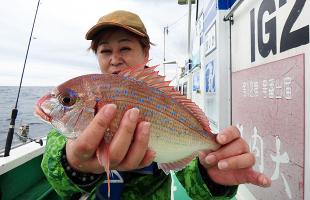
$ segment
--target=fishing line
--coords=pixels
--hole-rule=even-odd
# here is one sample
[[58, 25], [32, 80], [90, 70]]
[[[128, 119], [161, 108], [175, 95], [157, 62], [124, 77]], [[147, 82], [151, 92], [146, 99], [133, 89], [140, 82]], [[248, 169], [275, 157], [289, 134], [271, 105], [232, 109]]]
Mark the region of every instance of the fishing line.
[[32, 36], [34, 28], [37, 15], [40, 2], [40, 0], [38, 0], [38, 1], [34, 18], [28, 44], [25, 58], [23, 66], [23, 68], [19, 85], [18, 92], [14, 109], [12, 109], [11, 116], [11, 120], [7, 137], [5, 148], [4, 157], [10, 156], [9, 155], [9, 151], [10, 153], [13, 137], [14, 133], [15, 121], [18, 113], [18, 109], [17, 109], [20, 93], [23, 79], [26, 65], [28, 56], [28, 54], [32, 38]]
[[188, 12], [185, 13], [185, 14], [178, 19], [171, 23], [172, 24], [167, 25], [167, 27], [171, 28], [170, 29], [174, 28], [175, 25], [186, 16], [188, 15]]

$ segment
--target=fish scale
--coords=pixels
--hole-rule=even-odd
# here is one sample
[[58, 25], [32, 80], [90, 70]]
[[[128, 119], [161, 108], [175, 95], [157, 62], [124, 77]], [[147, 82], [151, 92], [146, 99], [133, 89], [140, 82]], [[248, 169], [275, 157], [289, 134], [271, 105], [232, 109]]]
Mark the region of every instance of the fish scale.
[[[146, 91], [146, 90], [142, 91], [142, 86], [137, 84], [136, 88], [134, 88], [136, 83], [132, 82], [134, 83], [131, 85], [127, 85], [128, 89], [123, 86], [123, 88], [119, 88], [119, 84], [116, 83], [119, 82], [124, 82], [121, 80], [117, 80], [116, 78], [115, 83], [116, 84], [111, 83], [111, 88], [116, 88], [113, 90], [109, 90], [107, 93], [106, 90], [96, 90], [101, 93], [100, 95], [96, 94], [93, 94], [97, 96], [102, 96], [102, 99], [106, 99], [111, 102], [115, 103], [119, 106], [123, 104], [127, 105], [131, 102], [136, 106], [139, 105], [139, 106], [144, 105], [150, 109], [151, 109], [158, 113], [159, 112], [163, 112], [168, 110], [162, 110], [157, 107], [157, 105], [159, 105], [163, 107], [161, 108], [166, 108], [170, 105], [172, 111], [176, 110], [176, 105], [171, 101], [169, 102], [167, 97], [165, 97], [164, 93], [156, 93], [155, 90]], [[179, 118], [178, 122], [179, 121], [183, 119], [193, 118], [188, 115], [190, 114], [186, 113], [182, 116], [181, 117], [179, 113], [177, 116], [172, 116], [170, 110], [169, 112], [165, 112], [165, 115], [161, 116], [161, 118], [167, 116], [167, 118], [172, 118], [176, 120], [178, 120], [175, 118]], [[154, 100], [153, 102], [149, 101], [146, 101], [142, 103], [138, 100], [141, 99], [147, 99], [146, 96], [155, 96]], [[196, 120], [190, 120], [184, 125], [188, 126], [192, 126], [193, 124], [197, 125], [198, 124]], [[128, 96], [125, 95], [125, 92], [121, 92], [122, 90], [121, 89], [127, 91], [131, 94], [135, 91], [134, 95], [131, 95], [130, 96], [130, 101], [129, 100], [128, 101]], [[157, 118], [155, 118], [154, 121], [157, 121]], [[100, 79], [96, 80], [100, 82]], [[122, 101], [123, 99], [123, 102], [119, 102]], [[144, 113], [143, 110], [142, 113]], [[131, 90], [129, 89], [132, 88]]]

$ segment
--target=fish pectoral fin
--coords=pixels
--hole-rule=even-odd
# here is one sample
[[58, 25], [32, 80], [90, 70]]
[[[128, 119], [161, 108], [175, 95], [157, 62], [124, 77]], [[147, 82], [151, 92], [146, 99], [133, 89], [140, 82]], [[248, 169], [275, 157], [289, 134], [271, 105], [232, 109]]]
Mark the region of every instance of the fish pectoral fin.
[[167, 163], [158, 163], [158, 167], [163, 170], [165, 174], [169, 174], [170, 170], [174, 171], [178, 171], [183, 169], [184, 168], [196, 157], [197, 157], [197, 153], [193, 153], [193, 154], [180, 160], [177, 160], [173, 162]]
[[109, 147], [109, 143], [103, 142], [102, 143], [99, 148], [98, 148], [96, 152], [96, 156], [100, 165], [104, 167], [106, 174], [107, 178], [108, 190], [108, 196], [110, 199], [110, 190], [111, 192], [110, 185], [110, 164]]

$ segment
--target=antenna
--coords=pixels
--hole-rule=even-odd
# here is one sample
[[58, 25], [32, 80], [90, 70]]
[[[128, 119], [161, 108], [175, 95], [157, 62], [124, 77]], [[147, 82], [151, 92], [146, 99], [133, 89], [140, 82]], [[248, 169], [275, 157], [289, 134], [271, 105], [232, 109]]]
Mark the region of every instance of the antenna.
[[28, 55], [29, 49], [31, 43], [32, 37], [33, 32], [37, 14], [40, 2], [40, 0], [38, 0], [38, 1], [34, 18], [30, 36], [29, 39], [28, 45], [24, 62], [22, 73], [19, 86], [18, 92], [16, 100], [15, 106], [12, 110], [11, 115], [11, 119], [8, 133], [5, 148], [4, 157], [10, 156], [9, 155], [11, 148], [14, 132], [15, 125], [15, 121], [18, 113], [18, 109], [17, 109], [20, 92], [24, 74], [26, 64]]

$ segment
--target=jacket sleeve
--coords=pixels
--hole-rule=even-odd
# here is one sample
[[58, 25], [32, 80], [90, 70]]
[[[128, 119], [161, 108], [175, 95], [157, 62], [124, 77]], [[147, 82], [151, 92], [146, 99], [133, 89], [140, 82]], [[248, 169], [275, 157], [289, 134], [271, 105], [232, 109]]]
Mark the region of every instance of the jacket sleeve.
[[[124, 190], [121, 199], [132, 200], [142, 200], [146, 199], [157, 200], [171, 200], [171, 187], [172, 179], [176, 176], [166, 175], [162, 170], [158, 169], [152, 174], [148, 175], [139, 175], [135, 173], [130, 173], [126, 179], [125, 184]], [[196, 159], [191, 162], [187, 167], [182, 170], [175, 173], [179, 181], [184, 188], [190, 198], [194, 200], [200, 199], [211, 200], [229, 200], [235, 195], [237, 190], [237, 186], [223, 186], [217, 185], [218, 188], [224, 187], [224, 193], [220, 194], [215, 194], [211, 192], [210, 188], [212, 188], [210, 184], [205, 183], [200, 172], [198, 163], [200, 162]], [[189, 199], [184, 197], [183, 199]], [[176, 198], [181, 199], [181, 197]], [[174, 178], [174, 182], [176, 181]]]
[[197, 158], [190, 163], [187, 167], [180, 171], [175, 173], [178, 179], [185, 189], [190, 197], [193, 199], [203, 199], [224, 200], [228, 200], [235, 196], [238, 186], [224, 186], [222, 187], [226, 190], [223, 195], [217, 195], [212, 193], [209, 188], [210, 188], [203, 179], [199, 169], [199, 162]]
[[60, 134], [56, 130], [52, 130], [48, 135], [45, 150], [41, 164], [41, 167], [48, 181], [60, 197], [64, 199], [70, 199], [75, 194], [82, 193], [86, 192], [71, 181], [71, 180], [67, 175], [61, 163], [62, 150], [66, 143], [66, 138]]

